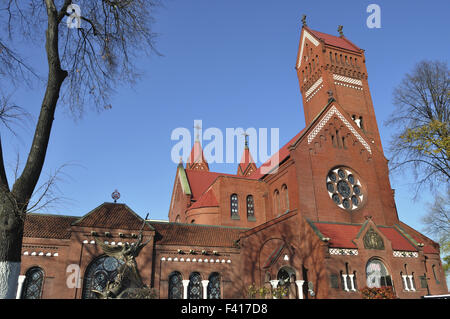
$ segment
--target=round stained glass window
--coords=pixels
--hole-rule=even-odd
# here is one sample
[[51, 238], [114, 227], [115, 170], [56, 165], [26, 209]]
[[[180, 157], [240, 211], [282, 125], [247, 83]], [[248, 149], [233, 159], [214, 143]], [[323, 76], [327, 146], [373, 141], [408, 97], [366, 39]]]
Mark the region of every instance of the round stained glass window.
[[357, 174], [352, 170], [346, 167], [338, 167], [328, 172], [326, 180], [326, 186], [328, 194], [337, 206], [348, 211], [351, 211], [361, 207], [364, 202], [365, 197], [364, 192], [364, 188]]

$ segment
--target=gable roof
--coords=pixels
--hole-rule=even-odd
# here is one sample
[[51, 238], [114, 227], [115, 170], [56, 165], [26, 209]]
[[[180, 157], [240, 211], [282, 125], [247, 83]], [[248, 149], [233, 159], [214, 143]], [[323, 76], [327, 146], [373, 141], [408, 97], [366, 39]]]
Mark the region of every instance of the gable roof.
[[[104, 203], [99, 206], [73, 223], [74, 226], [89, 227], [116, 229], [139, 230], [141, 229], [144, 219], [139, 216], [126, 205], [118, 203]], [[152, 230], [147, 222], [144, 227], [144, 230]]]
[[188, 180], [192, 195], [192, 200], [197, 201], [201, 196], [216, 179], [221, 176], [228, 176], [235, 177], [244, 178], [244, 177], [232, 174], [221, 173], [217, 172], [194, 170], [186, 169], [185, 171]]
[[193, 246], [210, 247], [225, 247], [230, 248], [235, 247], [235, 241], [239, 239], [239, 234], [248, 229], [244, 228], [221, 226], [217, 226], [193, 224], [188, 224], [169, 222], [153, 222], [149, 221], [150, 225], [156, 230], [155, 239], [155, 244], [166, 245]]
[[360, 52], [361, 49], [344, 37], [341, 37], [328, 34], [313, 30], [312, 30], [308, 28], [309, 31], [317, 38], [322, 40], [326, 43], [325, 44], [341, 48], [346, 49], [351, 51]]
[[31, 213], [27, 213], [25, 218], [24, 225], [24, 232], [22, 236], [32, 238], [46, 238], [65, 239], [69, 239], [71, 235], [70, 227], [73, 222], [77, 221], [80, 217], [71, 216], [53, 215]]

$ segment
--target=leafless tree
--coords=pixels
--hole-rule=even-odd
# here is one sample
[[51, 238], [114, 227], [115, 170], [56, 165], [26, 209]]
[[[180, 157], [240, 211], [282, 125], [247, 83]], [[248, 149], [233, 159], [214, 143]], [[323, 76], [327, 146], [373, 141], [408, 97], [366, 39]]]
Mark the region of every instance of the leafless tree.
[[[11, 83], [18, 85], [36, 80], [45, 84], [45, 93], [40, 105], [40, 113], [36, 123], [34, 135], [25, 164], [17, 179], [11, 187], [8, 183], [0, 139], [0, 298], [14, 298], [20, 266], [24, 216], [30, 205], [30, 201], [40, 177], [47, 150], [55, 112], [57, 105], [67, 107], [75, 116], [80, 116], [84, 113], [86, 104], [98, 109], [110, 108], [110, 97], [117, 85], [132, 84], [138, 77], [138, 69], [135, 64], [138, 56], [155, 52], [154, 43], [155, 35], [151, 28], [154, 12], [159, 0], [80, 0], [75, 4], [70, 0], [32, 0], [28, 1], [0, 0], [0, 84]], [[45, 52], [48, 69], [47, 75], [43, 76], [25, 58], [26, 54], [17, 49], [21, 42], [31, 46], [45, 42]], [[5, 113], [10, 115], [19, 109], [11, 108]], [[5, 117], [1, 124], [6, 125], [11, 118]]]
[[394, 90], [393, 99], [395, 108], [386, 124], [396, 129], [397, 133], [393, 136], [389, 148], [389, 152], [391, 157], [390, 166], [392, 172], [413, 172], [415, 179], [416, 196], [423, 186], [429, 186], [433, 188], [441, 183], [448, 184], [450, 178], [450, 72], [446, 63], [438, 61], [422, 61], [417, 64], [412, 72], [406, 75], [403, 80]]

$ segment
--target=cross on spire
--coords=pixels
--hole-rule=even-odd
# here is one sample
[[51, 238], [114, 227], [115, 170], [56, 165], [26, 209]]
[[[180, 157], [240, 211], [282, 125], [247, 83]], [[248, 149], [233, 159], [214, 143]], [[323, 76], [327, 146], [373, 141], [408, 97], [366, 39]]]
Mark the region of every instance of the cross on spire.
[[197, 123], [198, 124], [194, 125], [194, 129], [196, 130], [196, 134], [195, 141], [199, 141], [200, 140], [199, 131], [203, 130], [202, 129], [202, 126], [201, 125]]
[[306, 16], [304, 13], [301, 20], [303, 26], [307, 26], [306, 20]]
[[248, 138], [249, 134], [246, 132], [242, 133], [243, 137], [244, 135], [245, 143], [245, 147], [248, 148]]

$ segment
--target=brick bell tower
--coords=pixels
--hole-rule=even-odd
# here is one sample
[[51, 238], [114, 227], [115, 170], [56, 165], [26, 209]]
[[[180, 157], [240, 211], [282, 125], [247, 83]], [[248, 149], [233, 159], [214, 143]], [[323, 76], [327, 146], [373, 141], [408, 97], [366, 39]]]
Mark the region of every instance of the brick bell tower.
[[339, 37], [312, 30], [306, 25], [306, 16], [303, 16], [301, 34], [296, 66], [297, 74], [302, 95], [306, 127], [319, 115], [331, 96], [337, 101], [361, 129], [372, 143], [382, 152], [381, 142], [369, 89], [367, 72], [365, 61], [364, 50], [359, 48], [344, 36], [342, 26], [338, 27]]

